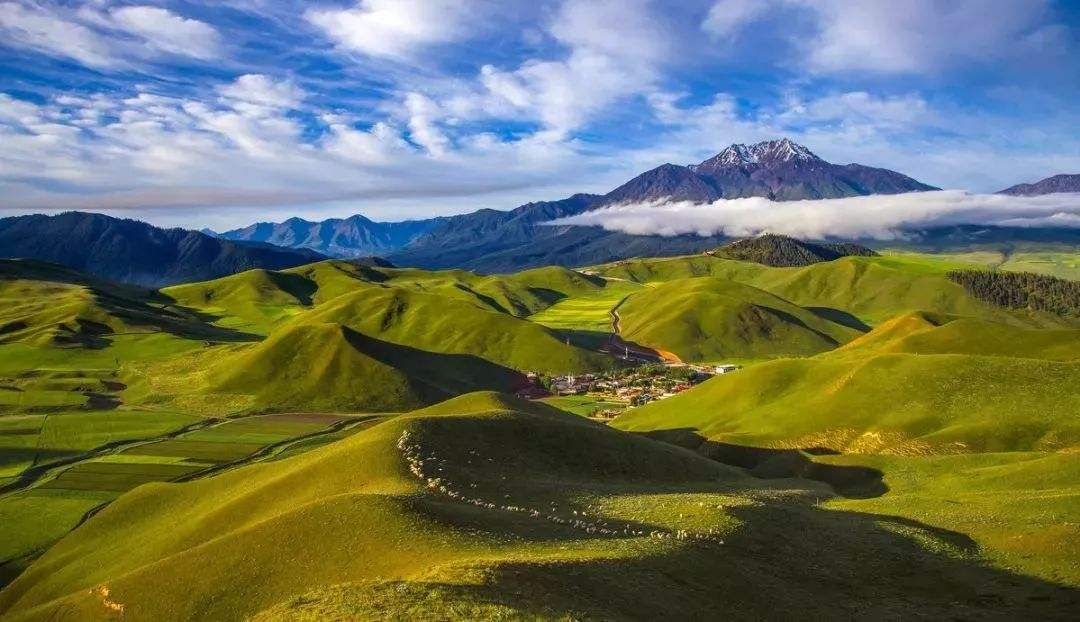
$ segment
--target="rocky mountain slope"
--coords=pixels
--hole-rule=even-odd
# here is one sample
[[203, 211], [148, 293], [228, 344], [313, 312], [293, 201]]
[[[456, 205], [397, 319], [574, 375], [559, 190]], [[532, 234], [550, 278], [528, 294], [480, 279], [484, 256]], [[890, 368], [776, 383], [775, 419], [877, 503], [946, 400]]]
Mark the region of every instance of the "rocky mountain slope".
[[1080, 174], [1058, 174], [1033, 183], [1018, 184], [1002, 190], [997, 193], [1018, 196], [1033, 196], [1057, 193], [1080, 192]]

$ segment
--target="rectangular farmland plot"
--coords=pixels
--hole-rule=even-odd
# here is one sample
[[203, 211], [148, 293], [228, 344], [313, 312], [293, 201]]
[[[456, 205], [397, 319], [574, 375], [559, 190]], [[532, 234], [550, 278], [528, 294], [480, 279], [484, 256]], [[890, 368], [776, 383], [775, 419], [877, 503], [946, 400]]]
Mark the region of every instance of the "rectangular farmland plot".
[[142, 484], [154, 481], [168, 481], [199, 469], [202, 467], [185, 465], [88, 462], [74, 466], [40, 487], [44, 489], [93, 490], [124, 492]]
[[263, 447], [263, 443], [216, 442], [188, 440], [169, 440], [140, 446], [131, 450], [130, 455], [168, 456], [180, 458], [190, 458], [201, 461], [218, 462], [229, 462], [243, 458], [257, 451]]

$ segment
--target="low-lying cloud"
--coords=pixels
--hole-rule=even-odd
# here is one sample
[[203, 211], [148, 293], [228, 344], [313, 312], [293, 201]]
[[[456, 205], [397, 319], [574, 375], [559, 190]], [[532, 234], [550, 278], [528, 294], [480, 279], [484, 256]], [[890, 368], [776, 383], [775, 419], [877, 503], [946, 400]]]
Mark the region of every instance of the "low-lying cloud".
[[710, 204], [662, 201], [617, 205], [557, 220], [547, 224], [593, 226], [629, 234], [670, 236], [685, 235], [742, 237], [770, 233], [809, 239], [843, 238], [848, 239], [903, 239], [913, 230], [952, 225], [982, 225], [1080, 228], [1080, 193], [1066, 193], [1029, 197], [989, 194], [976, 194], [955, 190], [831, 199], [778, 202], [756, 197], [715, 201]]

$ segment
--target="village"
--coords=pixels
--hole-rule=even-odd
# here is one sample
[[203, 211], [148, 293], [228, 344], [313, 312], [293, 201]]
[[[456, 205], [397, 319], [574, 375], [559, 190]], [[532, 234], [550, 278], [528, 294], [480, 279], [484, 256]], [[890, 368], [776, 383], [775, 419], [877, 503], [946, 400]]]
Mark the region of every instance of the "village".
[[531, 372], [527, 374], [530, 386], [520, 391], [519, 395], [533, 399], [549, 399], [579, 397], [578, 403], [597, 405], [585, 410], [588, 415], [600, 419], [611, 419], [624, 410], [673, 396], [716, 375], [727, 374], [739, 369], [739, 365], [729, 364], [715, 365], [656, 363], [592, 374], [571, 374], [551, 376]]

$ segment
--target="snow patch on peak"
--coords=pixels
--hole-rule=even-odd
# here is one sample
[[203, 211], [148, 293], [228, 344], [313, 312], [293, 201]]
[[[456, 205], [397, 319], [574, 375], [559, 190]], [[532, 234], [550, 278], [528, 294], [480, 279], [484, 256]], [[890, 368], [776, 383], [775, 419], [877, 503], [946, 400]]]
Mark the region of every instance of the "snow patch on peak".
[[733, 144], [715, 156], [697, 165], [692, 165], [690, 170], [707, 169], [723, 166], [740, 166], [753, 164], [759, 165], [782, 162], [799, 161], [818, 161], [822, 160], [807, 148], [787, 138], [777, 140], [763, 141], [752, 145], [738, 144]]

